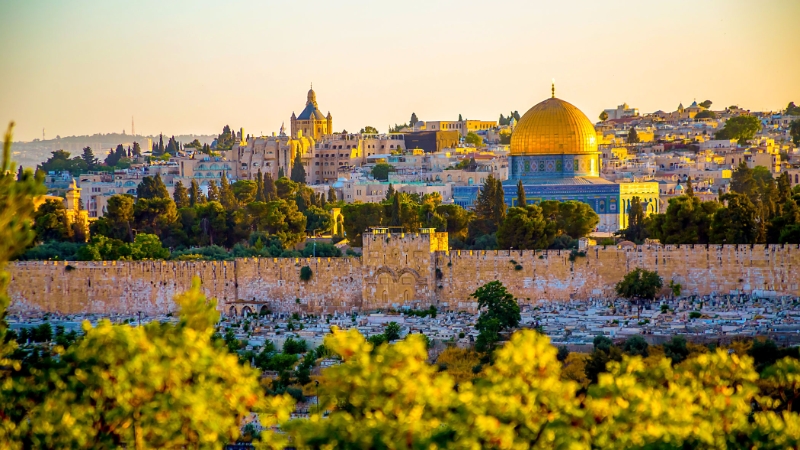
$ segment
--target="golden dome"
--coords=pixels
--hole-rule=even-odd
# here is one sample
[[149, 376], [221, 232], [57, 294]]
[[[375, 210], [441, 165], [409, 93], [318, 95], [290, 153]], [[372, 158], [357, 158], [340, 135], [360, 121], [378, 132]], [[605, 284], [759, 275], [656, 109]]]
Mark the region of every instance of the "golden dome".
[[510, 151], [512, 155], [569, 154], [591, 154], [597, 152], [597, 139], [594, 125], [576, 106], [554, 97], [541, 102], [530, 109], [521, 117], [512, 134]]

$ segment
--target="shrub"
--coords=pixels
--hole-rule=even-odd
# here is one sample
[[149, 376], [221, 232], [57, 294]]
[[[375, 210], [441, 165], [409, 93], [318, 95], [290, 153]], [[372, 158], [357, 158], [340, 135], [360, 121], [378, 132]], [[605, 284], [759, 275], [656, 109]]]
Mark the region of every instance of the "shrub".
[[312, 269], [308, 266], [303, 266], [300, 271], [300, 278], [301, 280], [306, 282], [310, 280], [312, 278], [313, 274]]

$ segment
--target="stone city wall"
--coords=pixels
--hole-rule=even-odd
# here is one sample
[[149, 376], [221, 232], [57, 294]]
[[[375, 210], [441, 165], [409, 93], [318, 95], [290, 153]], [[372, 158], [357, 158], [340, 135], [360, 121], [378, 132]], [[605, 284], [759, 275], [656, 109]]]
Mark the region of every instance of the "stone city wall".
[[[468, 297], [477, 287], [494, 280], [501, 280], [522, 303], [534, 303], [540, 300], [563, 300], [613, 297], [615, 284], [628, 272], [638, 267], [659, 271], [666, 285], [671, 279], [682, 285], [684, 295], [719, 295], [735, 293], [800, 296], [800, 249], [797, 245], [713, 246], [687, 246], [589, 247], [585, 256], [569, 260], [570, 251], [440, 251], [439, 237], [408, 233], [402, 237], [395, 235], [370, 239], [364, 258], [250, 258], [224, 262], [188, 262], [166, 261], [128, 262], [19, 262], [8, 265], [12, 278], [9, 291], [12, 301], [11, 312], [99, 313], [103, 314], [143, 312], [149, 314], [167, 313], [176, 309], [172, 296], [188, 289], [194, 276], [199, 276], [207, 296], [217, 298], [220, 310], [226, 313], [258, 312], [263, 308], [272, 311], [301, 311], [317, 314], [407, 306], [424, 308], [431, 304], [448, 309], [475, 309], [475, 303]], [[306, 264], [312, 269], [313, 276], [307, 283], [300, 280], [300, 268]]]
[[[206, 296], [218, 299], [218, 309], [226, 313], [234, 311], [239, 315], [247, 307], [252, 313], [264, 307], [271, 311], [341, 311], [361, 307], [361, 261], [357, 258], [249, 258], [232, 261], [202, 261], [196, 262], [162, 261], [133, 262], [127, 261], [99, 262], [17, 262], [8, 266], [12, 278], [9, 290], [12, 302], [10, 312], [56, 312], [66, 314], [88, 313], [105, 314], [129, 313], [164, 314], [176, 310], [173, 296], [189, 289], [193, 277], [199, 277]], [[312, 269], [312, 278], [307, 283], [300, 280], [300, 268], [306, 264]]]
[[628, 272], [638, 267], [659, 272], [665, 285], [662, 295], [669, 295], [668, 282], [673, 281], [682, 285], [682, 295], [721, 295], [735, 293], [749, 293], [800, 296], [800, 250], [797, 245], [756, 245], [664, 246], [654, 245], [623, 248], [594, 246], [587, 249], [585, 257], [577, 257], [570, 262], [570, 251], [459, 251], [437, 255], [437, 266], [442, 271], [438, 286], [438, 300], [453, 309], [473, 309], [475, 305], [468, 296], [478, 287], [490, 281], [501, 280], [522, 303], [534, 303], [541, 299], [560, 300], [615, 297], [614, 286]]

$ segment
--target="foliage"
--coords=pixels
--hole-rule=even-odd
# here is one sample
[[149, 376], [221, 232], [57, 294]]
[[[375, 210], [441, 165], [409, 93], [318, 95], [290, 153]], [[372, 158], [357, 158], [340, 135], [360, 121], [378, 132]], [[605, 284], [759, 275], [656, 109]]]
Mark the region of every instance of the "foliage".
[[313, 273], [310, 267], [308, 266], [303, 266], [300, 270], [300, 279], [305, 282], [309, 281], [312, 277]]
[[508, 292], [500, 281], [492, 281], [478, 288], [471, 296], [477, 300], [478, 308], [481, 312], [476, 324], [479, 335], [476, 342], [476, 348], [481, 351], [490, 350], [500, 339], [499, 333], [513, 329], [518, 325], [521, 318], [519, 305], [513, 295]]
[[157, 198], [166, 199], [170, 198], [169, 193], [159, 174], [157, 174], [153, 177], [149, 176], [144, 177], [137, 187], [137, 199], [153, 199]]
[[694, 119], [700, 119], [709, 118], [713, 119], [716, 118], [716, 113], [712, 111], [708, 110], [707, 110], [699, 112], [695, 115]]
[[649, 300], [653, 300], [658, 292], [663, 286], [663, 281], [657, 272], [650, 271], [641, 268], [637, 268], [624, 276], [622, 280], [618, 282], [615, 288], [617, 295], [632, 300], [642, 299]]
[[698, 197], [683, 195], [682, 196], [670, 198], [666, 213], [653, 215], [647, 224], [648, 234], [655, 239], [659, 239], [662, 244], [706, 244], [710, 243], [711, 222], [714, 214], [720, 206], [719, 202], [711, 201], [703, 202]]
[[605, 121], [607, 120], [609, 116], [607, 112], [606, 111], [602, 111], [598, 117], [600, 121]]
[[473, 132], [469, 132], [464, 139], [464, 142], [467, 144], [472, 145], [476, 147], [482, 147], [484, 146], [484, 142], [482, 137], [477, 134]]
[[640, 142], [640, 139], [636, 130], [634, 127], [631, 127], [628, 134], [626, 138], [626, 142], [629, 144], [635, 144]]
[[732, 139], [737, 140], [740, 145], [754, 138], [756, 133], [761, 130], [761, 124], [759, 120], [756, 116], [746, 115], [741, 115], [730, 118], [726, 121], [723, 129], [715, 134], [715, 139]]
[[86, 244], [80, 243], [53, 241], [46, 241], [27, 250], [17, 258], [20, 260], [60, 260], [65, 261], [70, 260], [76, 260], [76, 255], [79, 249]]
[[386, 340], [390, 342], [399, 339], [400, 335], [401, 329], [400, 325], [396, 322], [392, 321], [393, 322], [389, 322], [385, 328], [384, 333]]
[[389, 173], [394, 171], [394, 167], [389, 164], [385, 163], [378, 163], [373, 166], [371, 172], [372, 175], [375, 180], [388, 181]]
[[800, 119], [795, 119], [790, 123], [789, 130], [790, 135], [795, 146], [800, 146]]
[[505, 249], [509, 248], [522, 249], [540, 249], [547, 248], [555, 237], [553, 233], [554, 231], [542, 214], [542, 209], [537, 205], [529, 205], [524, 207], [513, 207], [508, 209], [507, 216], [500, 226], [497, 232], [497, 243], [499, 248]]
[[712, 242], [723, 244], [750, 244], [755, 243], [758, 236], [757, 221], [758, 212], [755, 206], [745, 194], [731, 192], [719, 197], [727, 205], [720, 208], [715, 212], [711, 227], [711, 233], [710, 238]]
[[379, 204], [369, 203], [361, 203], [358, 202], [344, 205], [342, 211], [344, 218], [343, 224], [346, 235], [352, 246], [359, 247], [363, 247], [362, 234], [368, 227], [380, 226], [385, 224], [385, 215], [383, 206]]
[[292, 164], [291, 173], [290, 177], [293, 182], [302, 184], [306, 184], [306, 173], [304, 165], [302, 161], [302, 156], [299, 148], [295, 156], [294, 160]]
[[170, 257], [170, 252], [162, 246], [160, 239], [156, 235], [145, 233], [138, 233], [133, 243], [128, 243], [101, 235], [97, 235], [93, 236], [89, 243], [78, 250], [75, 257], [79, 260], [88, 261], [133, 260], [166, 259]]
[[283, 353], [286, 354], [295, 355], [308, 352], [308, 346], [306, 341], [302, 339], [295, 339], [290, 337], [284, 341], [283, 349]]
[[638, 196], [633, 196], [630, 201], [631, 205], [627, 212], [628, 226], [616, 233], [625, 239], [641, 245], [648, 236], [643, 203]]

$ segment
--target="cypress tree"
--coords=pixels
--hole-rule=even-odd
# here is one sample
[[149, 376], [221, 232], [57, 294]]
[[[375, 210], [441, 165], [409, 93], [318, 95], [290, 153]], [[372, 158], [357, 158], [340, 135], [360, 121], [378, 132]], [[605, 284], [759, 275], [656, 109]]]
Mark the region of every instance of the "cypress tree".
[[337, 200], [337, 195], [335, 189], [331, 186], [328, 191], [328, 203], [335, 203]]
[[228, 180], [225, 172], [223, 172], [220, 182], [219, 199], [223, 206], [227, 210], [231, 210], [235, 209], [238, 205], [237, 200], [235, 196]]
[[198, 204], [203, 203], [205, 199], [202, 192], [199, 187], [197, 181], [193, 179], [191, 182], [190, 187], [189, 194], [190, 206], [194, 207]]
[[220, 199], [220, 194], [219, 189], [215, 181], [214, 180], [210, 180], [208, 184], [208, 201], [219, 201]]
[[517, 186], [517, 206], [520, 207], [525, 207], [527, 204], [525, 194], [524, 187], [522, 183], [522, 180], [519, 180]]
[[495, 186], [494, 193], [495, 195], [493, 203], [492, 201], [493, 217], [494, 223], [498, 228], [502, 223], [506, 216], [506, 208], [504, 196], [504, 192], [501, 181], [498, 179], [494, 179]]
[[184, 186], [180, 180], [175, 184], [173, 196], [173, 199], [178, 209], [190, 206], [191, 202], [188, 190]]
[[395, 193], [396, 192], [391, 183], [390, 183], [387, 190], [386, 196], [386, 200], [391, 200]]
[[284, 167], [280, 167], [278, 171], [278, 179], [286, 177], [285, 176], [285, 172], [283, 168]]
[[694, 192], [692, 184], [692, 180], [691, 177], [688, 177], [687, 182], [687, 186], [685, 192], [686, 195], [690, 197], [694, 197]]
[[298, 148], [292, 167], [291, 172], [291, 180], [298, 183], [306, 184], [306, 173], [304, 167], [302, 163], [301, 153]]
[[264, 186], [263, 175], [260, 168], [257, 173], [256, 182], [256, 192], [255, 201], [261, 202], [265, 202], [264, 191]]
[[402, 226], [402, 221], [400, 215], [401, 211], [400, 200], [400, 195], [395, 194], [393, 196], [391, 210], [390, 226]]
[[267, 173], [265, 177], [263, 182], [264, 198], [266, 202], [277, 200], [277, 188], [273, 179], [271, 173]]
[[474, 209], [477, 219], [486, 220], [493, 220], [494, 216], [494, 210], [493, 205], [495, 197], [496, 197], [495, 192], [496, 189], [494, 177], [490, 174], [480, 191], [474, 205]]

